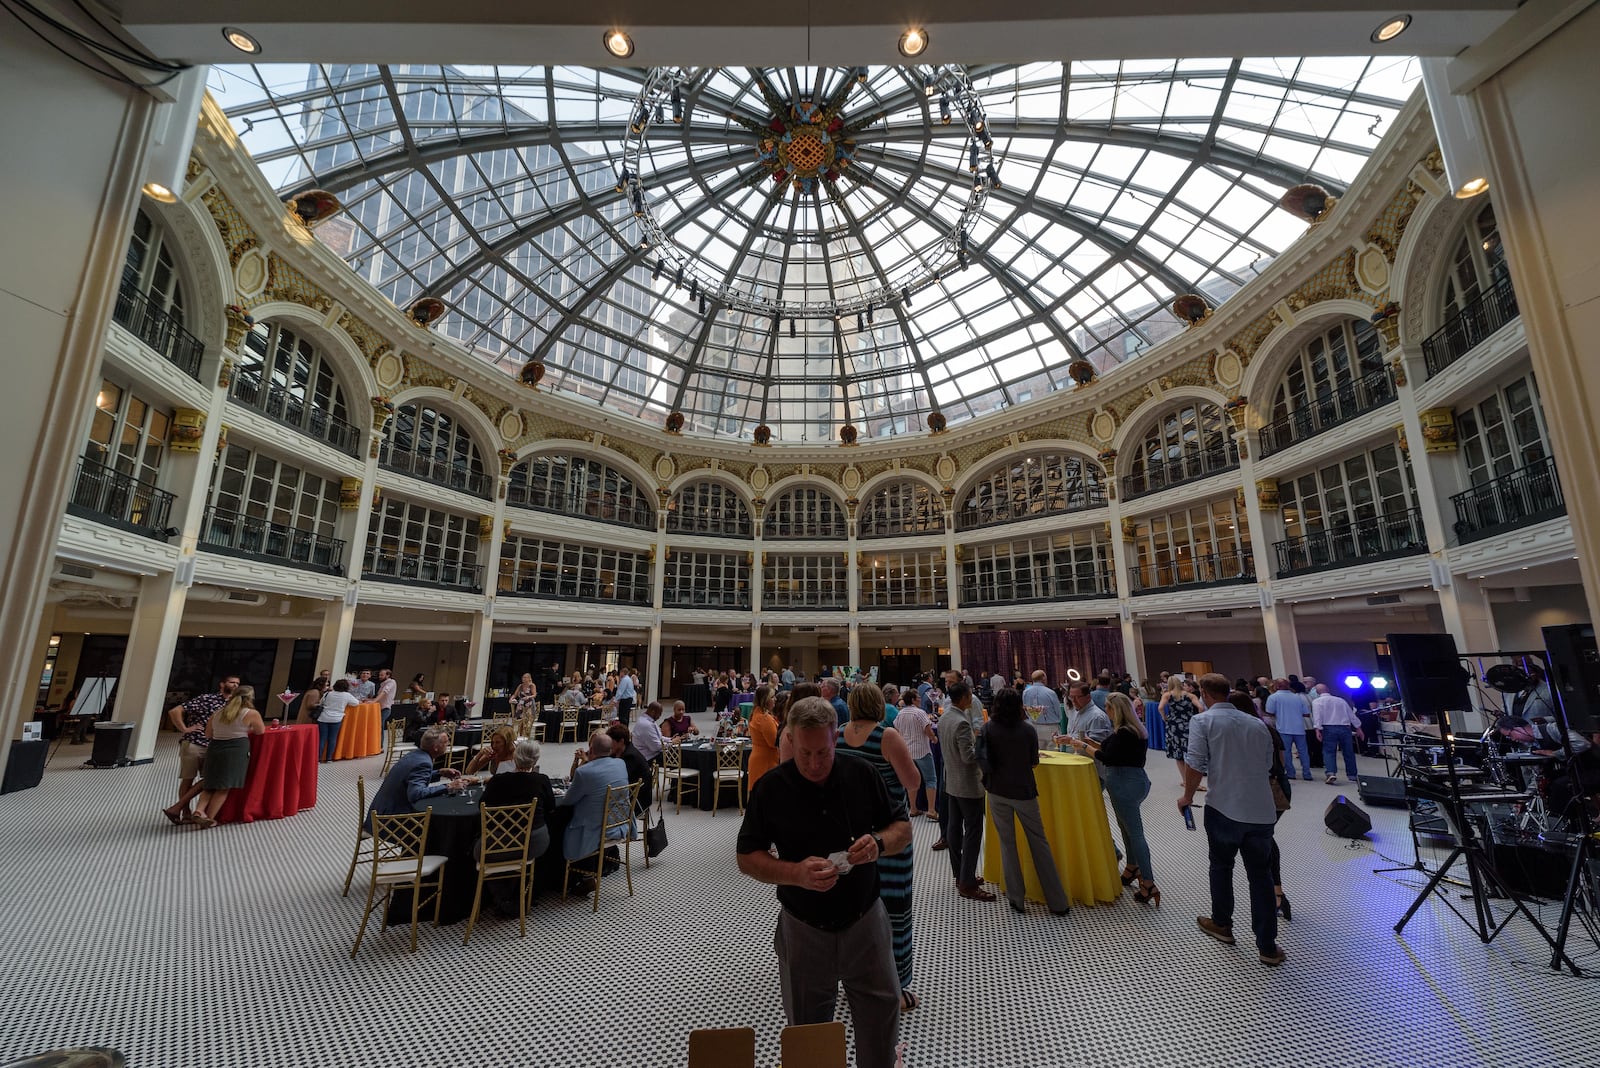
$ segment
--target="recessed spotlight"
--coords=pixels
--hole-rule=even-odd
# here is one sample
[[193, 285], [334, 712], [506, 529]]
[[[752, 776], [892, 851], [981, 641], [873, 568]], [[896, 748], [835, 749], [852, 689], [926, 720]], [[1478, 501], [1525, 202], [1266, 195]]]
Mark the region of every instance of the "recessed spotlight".
[[1407, 29], [1412, 21], [1412, 16], [1408, 14], [1401, 14], [1393, 17], [1380, 24], [1373, 32], [1370, 39], [1374, 43], [1386, 43], [1395, 39]]
[[152, 181], [144, 184], [142, 190], [145, 194], [153, 199], [163, 203], [174, 203], [177, 198], [173, 190], [161, 183]]
[[1466, 199], [1474, 197], [1486, 191], [1490, 187], [1487, 179], [1483, 177], [1475, 177], [1466, 181], [1456, 190], [1454, 195], [1458, 199]]
[[921, 55], [926, 49], [928, 45], [928, 37], [925, 31], [919, 27], [913, 27], [905, 31], [900, 37], [898, 43], [898, 49], [902, 55], [911, 58]]
[[634, 43], [628, 34], [619, 29], [615, 29], [606, 33], [603, 39], [604, 47], [609, 54], [617, 58], [627, 58], [633, 55], [634, 49]]
[[259, 42], [252, 35], [241, 29], [235, 27], [225, 26], [221, 31], [224, 38], [231, 46], [244, 53], [254, 55], [261, 53], [262, 47]]

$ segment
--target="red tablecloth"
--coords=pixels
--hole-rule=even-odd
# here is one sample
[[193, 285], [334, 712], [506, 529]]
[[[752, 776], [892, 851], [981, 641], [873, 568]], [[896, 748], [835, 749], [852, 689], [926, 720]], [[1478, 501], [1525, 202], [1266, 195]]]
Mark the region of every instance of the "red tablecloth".
[[314, 725], [299, 725], [272, 729], [251, 737], [251, 761], [244, 787], [231, 791], [218, 817], [219, 822], [251, 822], [258, 819], [279, 819], [316, 804], [318, 767], [317, 758], [318, 728]]
[[382, 707], [376, 702], [365, 702], [350, 707], [346, 711], [334, 756], [334, 760], [340, 760], [372, 756], [383, 751], [382, 728]]

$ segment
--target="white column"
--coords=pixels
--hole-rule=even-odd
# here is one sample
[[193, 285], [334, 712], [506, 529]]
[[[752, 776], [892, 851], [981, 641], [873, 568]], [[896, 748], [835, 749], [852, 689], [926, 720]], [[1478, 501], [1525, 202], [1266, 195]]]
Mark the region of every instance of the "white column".
[[763, 668], [762, 661], [762, 627], [760, 618], [756, 617], [752, 622], [750, 628], [750, 658], [752, 665], [751, 673], [759, 680]]
[[959, 671], [963, 668], [960, 642], [960, 630], [958, 614], [951, 612], [948, 623], [948, 639], [950, 651], [950, 665], [953, 670]]
[[[135, 761], [147, 761], [153, 756], [160, 730], [170, 672], [185, 608], [187, 588], [172, 572], [143, 577], [134, 609], [123, 670], [124, 674], [118, 685], [118, 719], [137, 724], [128, 755]], [[270, 695], [257, 695], [257, 707], [266, 708]], [[220, 680], [206, 680], [209, 687]]]
[[1137, 682], [1145, 678], [1144, 658], [1142, 642], [1142, 624], [1132, 617], [1132, 613], [1124, 606], [1121, 622], [1121, 630], [1124, 648], [1125, 671]]
[[849, 624], [849, 660], [852, 667], [860, 666], [861, 661], [861, 650], [859, 624], [857, 620], [852, 618]]
[[1262, 588], [1262, 618], [1272, 676], [1278, 678], [1302, 674], [1296, 623], [1292, 605], [1275, 601], [1269, 588]]
[[644, 700], [646, 704], [662, 699], [661, 677], [662, 671], [661, 657], [662, 649], [662, 618], [658, 609], [650, 630], [648, 645]]
[[319, 636], [317, 669], [328, 668], [335, 679], [342, 677], [348, 666], [348, 658], [357, 602], [357, 587], [351, 586], [342, 600], [329, 602], [326, 607]]
[[493, 641], [493, 598], [488, 598], [482, 611], [474, 613], [469, 623], [469, 644], [466, 675], [466, 697], [482, 703], [488, 683], [489, 664]]
[[1491, 608], [1485, 588], [1479, 583], [1462, 575], [1451, 575], [1439, 563], [1433, 565], [1435, 589], [1438, 594], [1445, 627], [1454, 640], [1459, 652], [1492, 652], [1500, 647]]

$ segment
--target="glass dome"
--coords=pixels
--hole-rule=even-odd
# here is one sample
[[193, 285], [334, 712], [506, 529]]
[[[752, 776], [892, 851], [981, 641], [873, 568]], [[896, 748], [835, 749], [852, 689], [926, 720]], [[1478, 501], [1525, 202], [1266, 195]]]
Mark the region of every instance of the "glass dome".
[[748, 440], [764, 424], [778, 441], [834, 442], [847, 423], [864, 439], [923, 432], [936, 411], [951, 425], [1068, 386], [1067, 365], [1080, 357], [1108, 370], [1182, 329], [1169, 306], [1176, 295], [1197, 292], [1218, 305], [1305, 231], [1305, 223], [1276, 205], [1288, 187], [1309, 181], [1340, 196], [1389, 127], [1417, 80], [1414, 60], [1390, 58], [1078, 62], [966, 67], [612, 69], [354, 65], [217, 67], [210, 87], [263, 171], [284, 196], [317, 187], [337, 194], [346, 208], [315, 233], [398, 306], [437, 296], [449, 307], [435, 329], [512, 375], [531, 359], [546, 365], [545, 386], [657, 425], [681, 411], [687, 433]]

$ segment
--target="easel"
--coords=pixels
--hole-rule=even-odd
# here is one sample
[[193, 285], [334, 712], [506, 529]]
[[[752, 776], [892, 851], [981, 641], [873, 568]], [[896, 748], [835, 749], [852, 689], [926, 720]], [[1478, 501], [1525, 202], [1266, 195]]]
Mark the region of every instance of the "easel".
[[97, 720], [101, 715], [118, 680], [114, 677], [93, 677], [85, 679], [70, 712], [63, 713], [57, 731], [56, 745], [49, 756], [53, 760], [66, 738], [68, 721], [83, 722]]

